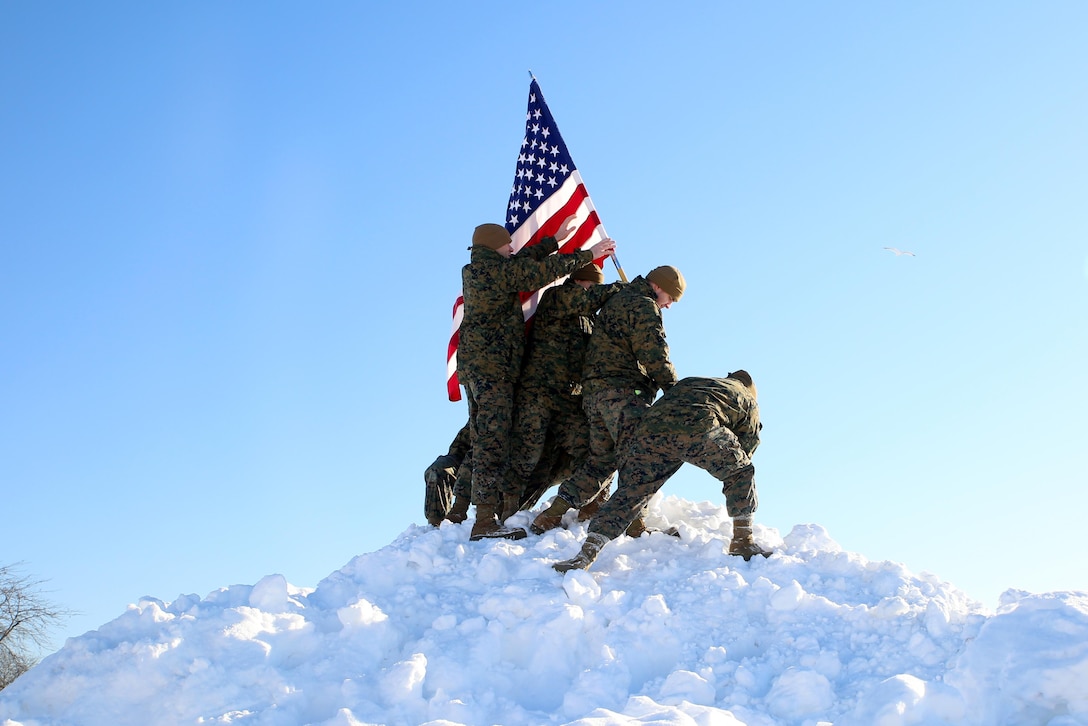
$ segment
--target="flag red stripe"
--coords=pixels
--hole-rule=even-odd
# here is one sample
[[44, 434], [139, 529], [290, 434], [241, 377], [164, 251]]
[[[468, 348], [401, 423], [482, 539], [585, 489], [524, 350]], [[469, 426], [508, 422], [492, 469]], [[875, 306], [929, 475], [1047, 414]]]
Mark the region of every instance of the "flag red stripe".
[[570, 197], [561, 207], [542, 223], [539, 229], [534, 232], [527, 245], [535, 244], [545, 237], [555, 236], [558, 232], [562, 223], [569, 217], [576, 214], [583, 201], [587, 198], [588, 194], [584, 186], [580, 184], [572, 193]]
[[463, 295], [459, 295], [453, 306], [453, 329], [448, 346], [447, 357], [447, 384], [449, 401], [460, 401], [461, 397], [458, 377], [456, 367], [456, 353], [459, 343], [459, 331], [460, 323], [463, 318]]
[[583, 222], [573, 235], [564, 244], [560, 249], [559, 252], [564, 254], [571, 253], [582, 248], [591, 237], [596, 230], [600, 223], [597, 213], [593, 209], [585, 222]]

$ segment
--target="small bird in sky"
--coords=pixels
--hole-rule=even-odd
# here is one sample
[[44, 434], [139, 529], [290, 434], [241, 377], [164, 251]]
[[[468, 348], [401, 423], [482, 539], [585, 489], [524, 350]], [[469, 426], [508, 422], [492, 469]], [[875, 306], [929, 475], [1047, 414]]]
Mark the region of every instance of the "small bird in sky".
[[885, 247], [882, 249], [888, 250], [892, 252], [897, 256], [917, 256], [912, 252], [908, 251], [900, 250], [894, 247]]

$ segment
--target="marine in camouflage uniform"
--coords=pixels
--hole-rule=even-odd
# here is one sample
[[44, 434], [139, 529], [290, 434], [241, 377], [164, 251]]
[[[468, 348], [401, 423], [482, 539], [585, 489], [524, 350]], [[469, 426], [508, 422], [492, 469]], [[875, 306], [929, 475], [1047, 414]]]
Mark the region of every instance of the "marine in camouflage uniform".
[[564, 283], [545, 292], [535, 312], [517, 398], [510, 475], [523, 483], [530, 478], [544, 451], [546, 438], [551, 435], [575, 465], [580, 465], [589, 454], [589, 425], [582, 407], [581, 376], [585, 351], [593, 329], [592, 317], [605, 301], [621, 289], [622, 283], [603, 284], [601, 267], [591, 263], [578, 270]]
[[441, 455], [424, 471], [425, 491], [424, 513], [428, 523], [437, 527], [445, 518], [455, 523], [461, 523], [466, 519], [471, 496], [471, 435], [467, 422], [457, 433], [446, 454]]
[[[425, 486], [424, 512], [428, 523], [437, 528], [444, 519], [458, 524], [466, 520], [471, 498], [471, 444], [469, 427], [467, 423], [457, 434], [447, 453], [439, 456], [424, 472]], [[560, 483], [574, 472], [574, 461], [569, 453], [557, 443], [555, 436], [549, 431], [544, 443], [540, 459], [525, 482], [511, 482], [511, 489], [517, 492], [516, 504], [519, 510], [533, 507], [546, 490]]]
[[688, 377], [678, 382], [640, 418], [620, 472], [620, 485], [589, 525], [586, 543], [576, 557], [553, 566], [558, 570], [583, 569], [591, 564], [604, 544], [618, 536], [642, 513], [652, 497], [686, 461], [707, 471], [721, 483], [728, 513], [733, 519], [733, 535], [729, 552], [748, 560], [755, 555], [770, 556], [752, 538], [752, 516], [758, 505], [752, 457], [759, 444], [761, 430], [755, 385], [747, 372], [742, 370], [723, 378]]
[[[609, 477], [620, 465], [632, 431], [642, 412], [649, 408], [659, 390], [668, 390], [678, 378], [671, 362], [662, 319], [662, 310], [680, 298], [685, 288], [684, 278], [676, 268], [664, 266], [636, 278], [604, 304], [597, 316], [587, 350], [582, 372], [583, 406], [589, 422], [590, 455], [575, 476], [562, 484], [557, 499], [533, 521], [532, 530], [539, 533], [558, 526], [567, 507], [580, 508], [607, 495]], [[641, 527], [641, 519], [634, 529]]]
[[[601, 241], [591, 249], [556, 255], [558, 239], [548, 237], [510, 257], [510, 235], [501, 225], [485, 224], [475, 228], [471, 250], [471, 262], [462, 269], [464, 316], [460, 327], [458, 351], [458, 374], [467, 394], [472, 445], [472, 501], [477, 507], [477, 518], [470, 539], [525, 536], [523, 531], [504, 529], [496, 519], [501, 507], [504, 477], [508, 463], [510, 429], [512, 425], [515, 387], [521, 368], [525, 342], [525, 324], [519, 292], [536, 290], [590, 262], [595, 256], [610, 254], [614, 247], [612, 240]], [[562, 232], [564, 238], [574, 231], [573, 221], [569, 219]]]

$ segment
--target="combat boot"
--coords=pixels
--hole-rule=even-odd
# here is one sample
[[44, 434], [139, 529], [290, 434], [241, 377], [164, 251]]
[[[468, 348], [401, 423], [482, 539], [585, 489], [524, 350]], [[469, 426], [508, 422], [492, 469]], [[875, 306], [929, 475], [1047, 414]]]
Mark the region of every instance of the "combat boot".
[[458, 524], [462, 523], [467, 519], [468, 511], [470, 504], [469, 497], [460, 497], [455, 497], [451, 510], [446, 514], [445, 519], [453, 523]]
[[477, 541], [483, 539], [504, 539], [519, 540], [524, 538], [528, 535], [524, 529], [507, 527], [497, 520], [497, 507], [493, 505], [485, 505], [477, 504], [476, 511], [476, 519], [470, 534], [470, 541]]
[[773, 552], [764, 549], [754, 541], [752, 533], [752, 521], [750, 517], [744, 518], [737, 517], [733, 522], [733, 534], [729, 549], [729, 554], [742, 557], [745, 561], [749, 561], [753, 556], [760, 555], [766, 558], [770, 556]]
[[561, 525], [562, 518], [570, 507], [570, 503], [565, 500], [562, 496], [557, 495], [547, 509], [538, 514], [531, 524], [529, 529], [535, 534], [542, 534]]
[[577, 521], [582, 522], [593, 518], [599, 511], [603, 503], [607, 501], [609, 497], [607, 489], [605, 489], [595, 497], [580, 508], [577, 517]]
[[638, 538], [644, 533], [648, 531], [648, 529], [645, 524], [643, 517], [640, 515], [634, 519], [624, 532], [630, 537], [634, 538]]
[[586, 569], [594, 562], [602, 548], [607, 544], [608, 540], [605, 536], [599, 533], [589, 533], [579, 553], [571, 559], [555, 563], [552, 567], [558, 572], [563, 573], [575, 569]]
[[502, 511], [499, 517], [500, 522], [504, 522], [508, 519], [516, 514], [519, 510], [519, 504], [518, 497], [512, 494], [505, 494], [503, 497], [503, 504]]

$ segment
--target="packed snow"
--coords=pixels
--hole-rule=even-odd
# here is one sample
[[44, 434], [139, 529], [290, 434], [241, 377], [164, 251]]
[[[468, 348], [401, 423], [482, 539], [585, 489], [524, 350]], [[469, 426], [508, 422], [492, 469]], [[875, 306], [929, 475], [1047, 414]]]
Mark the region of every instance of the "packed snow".
[[591, 569], [559, 575], [549, 565], [577, 553], [586, 530], [581, 523], [522, 540], [468, 541], [471, 519], [463, 525], [411, 526], [388, 546], [356, 558], [311, 589], [296, 588], [276, 574], [251, 585], [226, 587], [207, 596], [182, 595], [170, 602], [146, 597], [112, 621], [67, 643], [0, 694], [0, 719], [5, 726], [147, 726], [151, 724], [357, 725], [362, 724], [571, 724], [795, 725], [894, 726], [912, 724], [1088, 726], [1088, 592], [1005, 593], [993, 612], [930, 574], [914, 574], [895, 562], [874, 562], [842, 549], [818, 524], [797, 525], [786, 535], [756, 524], [756, 539], [776, 554], [746, 562], [727, 553], [731, 521], [719, 505], [657, 496], [646, 518], [650, 526], [679, 528], [679, 538], [657, 533], [610, 542]]

